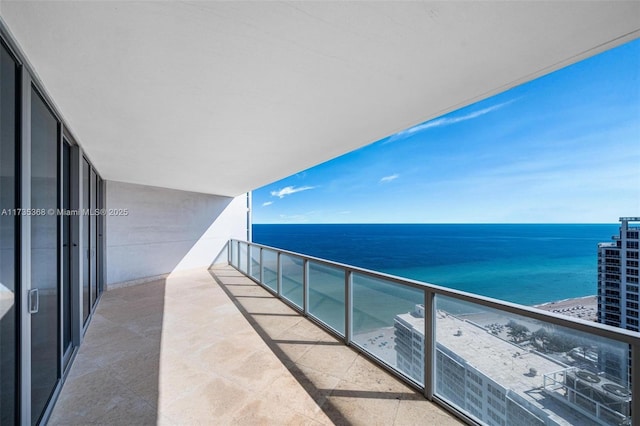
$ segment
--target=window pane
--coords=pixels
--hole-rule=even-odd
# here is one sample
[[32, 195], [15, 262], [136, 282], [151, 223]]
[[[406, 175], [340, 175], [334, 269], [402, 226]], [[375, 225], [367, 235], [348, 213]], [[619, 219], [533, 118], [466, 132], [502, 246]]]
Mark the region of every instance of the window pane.
[[490, 424], [510, 425], [556, 424], [630, 424], [629, 345], [563, 327], [441, 296], [436, 296], [436, 394], [480, 421]]
[[[62, 270], [63, 290], [63, 353], [71, 346], [72, 328], [71, 294], [72, 290], [71, 283], [71, 217], [68, 215], [62, 215], [62, 242], [63, 252], [62, 256], [63, 260]], [[64, 141], [63, 146], [62, 173], [63, 205], [63, 210], [71, 210], [70, 193], [72, 189], [71, 180], [70, 155], [70, 145]]]
[[[16, 363], [16, 325], [15, 295], [18, 290], [15, 279], [15, 272], [17, 267], [16, 242], [17, 220], [15, 215], [0, 215], [0, 424], [13, 424], [15, 419]], [[16, 187], [16, 117], [17, 71], [16, 64], [4, 48], [0, 48], [0, 209], [12, 210], [17, 208]]]
[[93, 306], [96, 302], [98, 293], [97, 292], [97, 247], [96, 243], [97, 239], [97, 216], [95, 212], [97, 208], [97, 199], [96, 195], [97, 181], [95, 170], [91, 169], [90, 174], [90, 204], [91, 214], [89, 215], [90, 237], [90, 249], [89, 253], [90, 265], [90, 282], [91, 290], [90, 288], [91, 305]]
[[250, 258], [251, 262], [250, 267], [251, 267], [250, 272], [250, 276], [259, 281], [260, 279], [260, 248], [255, 246], [250, 246]]
[[424, 378], [424, 291], [377, 278], [373, 278], [362, 274], [354, 273], [352, 277], [353, 341], [366, 350], [389, 365], [396, 368], [419, 384], [423, 384]]
[[[98, 294], [102, 293], [104, 288], [103, 277], [103, 246], [104, 224], [105, 216], [101, 214], [96, 217], [96, 230], [97, 234], [96, 241], [96, 258], [97, 286]], [[100, 210], [104, 210], [103, 199], [103, 187], [104, 189], [103, 180], [97, 175], [96, 186], [96, 195], [97, 199], [96, 204], [96, 208]]]
[[309, 261], [309, 313], [311, 314], [344, 336], [345, 326], [345, 272], [341, 269]]
[[281, 287], [281, 295], [288, 300], [292, 302], [300, 308], [303, 308], [303, 271], [304, 267], [302, 259], [298, 257], [282, 254], [281, 259], [282, 280]]
[[239, 246], [239, 270], [244, 273], [247, 273], [247, 252], [248, 248], [246, 243], [240, 243]]
[[229, 242], [231, 253], [231, 263], [234, 267], [238, 268], [238, 243], [235, 241], [231, 241]]
[[[49, 213], [31, 215], [31, 287], [39, 291], [39, 311], [31, 317], [31, 369], [32, 423], [37, 422], [49, 398], [58, 378], [58, 341], [59, 331], [58, 327], [59, 301], [58, 281], [57, 216]], [[57, 198], [58, 192], [57, 166], [58, 130], [57, 121], [40, 97], [32, 90], [31, 114], [31, 208], [35, 212], [55, 211], [58, 206]]]
[[277, 254], [274, 250], [263, 249], [263, 272], [262, 283], [268, 287], [275, 291], [277, 290]]
[[90, 300], [89, 296], [90, 282], [90, 220], [87, 212], [90, 207], [90, 167], [87, 160], [83, 158], [82, 175], [83, 184], [82, 203], [82, 207], [83, 213], [81, 217], [82, 223], [83, 252], [84, 254], [82, 259], [83, 269], [83, 313], [84, 321], [86, 321], [90, 312]]

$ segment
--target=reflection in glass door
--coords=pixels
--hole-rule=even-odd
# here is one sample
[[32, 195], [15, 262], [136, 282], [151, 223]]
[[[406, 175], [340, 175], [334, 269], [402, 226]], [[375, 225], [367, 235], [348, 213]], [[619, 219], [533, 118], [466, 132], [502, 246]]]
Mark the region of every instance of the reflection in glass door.
[[[72, 301], [71, 246], [71, 216], [64, 214], [61, 216], [62, 224], [61, 234], [62, 242], [62, 333], [62, 352], [64, 356], [64, 365], [66, 366], [70, 358], [72, 347], [72, 309], [71, 305]], [[72, 189], [71, 178], [71, 145], [65, 140], [62, 144], [62, 166], [61, 171], [62, 183], [62, 207], [63, 211], [71, 211], [71, 193]]]
[[90, 207], [89, 203], [90, 193], [90, 177], [91, 169], [87, 160], [83, 158], [82, 165], [82, 199], [81, 208], [83, 212], [81, 216], [82, 226], [83, 253], [82, 260], [83, 280], [82, 278], [83, 292], [83, 323], [88, 319], [91, 307], [89, 295], [90, 281], [90, 231], [88, 210]]
[[[103, 214], [97, 217], [97, 252], [97, 280], [98, 294], [102, 293], [104, 289], [103, 276], [103, 266], [102, 262], [103, 256], [103, 241], [104, 225], [105, 215]], [[103, 181], [98, 175], [97, 180], [97, 186], [96, 190], [97, 196], [97, 208], [104, 212], [103, 197]]]
[[90, 290], [91, 306], [93, 307], [97, 299], [98, 292], [97, 291], [97, 270], [96, 266], [97, 262], [97, 253], [96, 249], [97, 247], [96, 243], [97, 239], [97, 219], [98, 217], [96, 213], [97, 207], [97, 199], [96, 195], [97, 181], [97, 176], [94, 170], [91, 168], [90, 175], [90, 205], [91, 213], [89, 217], [90, 227], [90, 240], [89, 244], [90, 250], [90, 260], [89, 264], [90, 282], [91, 289]]
[[36, 424], [40, 419], [60, 376], [59, 367], [59, 339], [60, 333], [59, 316], [58, 243], [58, 221], [55, 212], [58, 207], [58, 124], [56, 119], [38, 94], [32, 89], [31, 107], [31, 210], [39, 214], [31, 214], [31, 293], [28, 303], [31, 314], [31, 416], [32, 424]]
[[[17, 246], [18, 218], [13, 214], [1, 214], [0, 219], [0, 424], [5, 425], [17, 424], [16, 401], [18, 378], [17, 372], [19, 348], [17, 336], [19, 310], [16, 296], [19, 292], [16, 274], [17, 267]], [[10, 212], [18, 207], [17, 196], [16, 164], [17, 126], [17, 96], [18, 70], [16, 63], [4, 47], [0, 45], [0, 210]]]

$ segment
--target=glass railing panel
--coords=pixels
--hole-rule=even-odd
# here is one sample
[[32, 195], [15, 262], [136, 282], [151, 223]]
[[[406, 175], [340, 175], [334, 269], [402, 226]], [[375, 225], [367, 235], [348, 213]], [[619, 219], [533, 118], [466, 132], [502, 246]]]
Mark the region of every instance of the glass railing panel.
[[309, 313], [343, 335], [345, 331], [345, 272], [343, 269], [329, 266], [310, 261], [309, 264], [309, 304], [308, 309]]
[[275, 291], [277, 291], [277, 252], [267, 249], [263, 249], [263, 260], [262, 264], [263, 268], [262, 283], [266, 286]]
[[395, 368], [419, 384], [423, 384], [424, 379], [424, 291], [411, 287], [357, 273], [352, 273], [352, 340], [362, 348], [387, 364]]
[[304, 271], [304, 262], [302, 258], [285, 254], [281, 254], [281, 271], [282, 275], [281, 290], [281, 295], [302, 309], [303, 307], [303, 293]]
[[231, 261], [231, 265], [237, 268], [238, 268], [238, 242], [236, 241], [231, 240], [229, 243], [231, 256], [230, 257]]
[[248, 273], [247, 262], [247, 255], [248, 245], [245, 243], [240, 242], [242, 243], [239, 243], [239, 252], [238, 269], [242, 272], [246, 274]]
[[629, 373], [629, 345], [591, 334], [466, 302], [443, 296], [436, 296], [435, 323], [436, 348], [435, 359], [435, 394], [482, 423], [493, 425], [530, 425], [545, 424], [588, 425], [605, 424], [616, 425], [631, 424], [630, 412], [631, 400]]
[[260, 247], [254, 246], [253, 245], [249, 247], [250, 253], [250, 264], [249, 275], [256, 280], [260, 282]]

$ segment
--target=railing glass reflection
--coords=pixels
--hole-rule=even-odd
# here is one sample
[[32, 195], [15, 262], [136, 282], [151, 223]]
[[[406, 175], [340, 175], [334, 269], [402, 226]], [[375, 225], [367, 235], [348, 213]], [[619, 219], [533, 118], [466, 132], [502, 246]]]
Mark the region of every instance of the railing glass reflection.
[[[353, 272], [352, 279], [352, 331], [352, 340], [360, 347], [401, 372], [419, 384], [423, 384], [424, 370], [424, 291], [385, 280]], [[417, 306], [422, 312], [416, 312]]]
[[249, 246], [250, 256], [250, 264], [249, 275], [257, 281], [261, 280], [260, 274], [261, 270], [260, 251], [261, 251], [260, 247], [254, 246]]
[[[465, 418], [487, 425], [631, 425], [634, 402], [631, 395], [632, 382], [639, 380], [640, 362], [630, 355], [640, 349], [640, 334], [622, 330], [428, 284], [259, 245], [232, 240], [230, 259], [232, 265], [266, 287], [341, 338], [415, 387], [423, 390], [427, 398], [452, 408]], [[635, 401], [635, 413], [640, 411]]]
[[285, 254], [281, 254], [280, 259], [280, 264], [282, 280], [281, 285], [281, 296], [288, 300], [301, 309], [303, 309], [303, 294], [304, 272], [304, 262], [302, 258], [297, 256], [293, 256]]
[[246, 243], [239, 242], [239, 254], [238, 269], [242, 272], [246, 274], [248, 274], [248, 247]]
[[235, 241], [231, 241], [229, 245], [230, 249], [230, 261], [231, 265], [237, 268], [238, 268], [238, 245], [239, 243]]
[[277, 268], [277, 252], [267, 249], [263, 249], [262, 258], [262, 283], [273, 291], [277, 291], [277, 279], [278, 275]]
[[627, 344], [534, 319], [443, 296], [436, 296], [435, 322], [436, 338], [436, 394], [477, 419], [488, 424], [551, 424], [593, 425], [600, 424], [630, 424], [629, 348]]
[[321, 264], [314, 262], [309, 262], [308, 268], [309, 290], [309, 298], [308, 310], [310, 314], [332, 328], [342, 336], [344, 336], [345, 330], [345, 271], [338, 268]]

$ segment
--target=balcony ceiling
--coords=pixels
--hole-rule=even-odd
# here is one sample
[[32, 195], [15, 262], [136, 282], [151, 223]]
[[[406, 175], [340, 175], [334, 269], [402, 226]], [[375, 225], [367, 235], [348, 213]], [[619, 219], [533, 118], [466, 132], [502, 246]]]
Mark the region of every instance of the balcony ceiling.
[[232, 196], [251, 190], [375, 141], [403, 129], [507, 89], [640, 35], [640, 2], [253, 2], [73, 2], [1, 1], [0, 12], [70, 128], [105, 179]]

